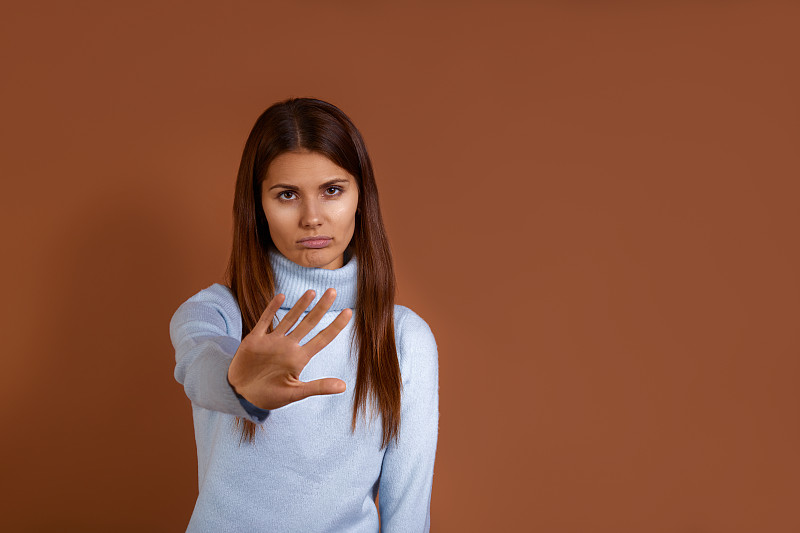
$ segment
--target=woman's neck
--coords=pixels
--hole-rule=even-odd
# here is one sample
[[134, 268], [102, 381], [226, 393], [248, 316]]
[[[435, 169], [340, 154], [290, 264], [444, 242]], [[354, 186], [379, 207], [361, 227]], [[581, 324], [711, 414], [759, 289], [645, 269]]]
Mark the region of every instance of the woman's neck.
[[328, 311], [339, 311], [346, 308], [354, 309], [357, 294], [358, 265], [356, 256], [346, 251], [343, 266], [337, 269], [330, 269], [307, 267], [296, 264], [287, 258], [275, 249], [268, 249], [269, 260], [274, 272], [276, 285], [275, 294], [281, 293], [286, 296], [281, 309], [291, 309], [308, 289], [312, 289], [316, 292], [314, 299], [306, 310], [312, 309], [320, 299], [328, 288], [333, 287], [336, 291], [336, 299]]

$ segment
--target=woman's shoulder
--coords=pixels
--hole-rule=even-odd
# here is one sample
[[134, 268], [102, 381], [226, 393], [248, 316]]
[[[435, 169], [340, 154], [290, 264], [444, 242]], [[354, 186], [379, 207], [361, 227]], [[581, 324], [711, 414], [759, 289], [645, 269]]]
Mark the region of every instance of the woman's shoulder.
[[421, 329], [430, 331], [430, 328], [426, 321], [417, 313], [410, 308], [399, 304], [395, 304], [394, 309], [394, 317], [396, 330], [400, 332], [406, 329], [416, 332]]
[[184, 303], [191, 302], [202, 302], [223, 307], [227, 311], [231, 311], [235, 309], [238, 313], [238, 305], [231, 289], [225, 285], [218, 283], [213, 284], [200, 290], [188, 298]]
[[396, 303], [395, 308], [395, 321], [396, 341], [402, 365], [408, 354], [413, 354], [414, 361], [425, 361], [429, 365], [436, 365], [438, 360], [438, 352], [435, 337], [428, 323], [417, 313], [408, 307]]
[[241, 336], [241, 313], [236, 300], [231, 289], [225, 285], [214, 283], [209, 286], [200, 290], [181, 303], [173, 315], [172, 322], [194, 319], [203, 319], [214, 322], [223, 321], [227, 334], [234, 337]]

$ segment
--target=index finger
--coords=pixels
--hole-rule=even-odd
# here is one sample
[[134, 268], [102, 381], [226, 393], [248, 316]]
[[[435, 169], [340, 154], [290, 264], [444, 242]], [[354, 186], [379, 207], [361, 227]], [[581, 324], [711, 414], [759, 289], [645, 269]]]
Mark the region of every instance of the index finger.
[[312, 357], [320, 351], [336, 337], [344, 328], [348, 323], [353, 313], [352, 309], [346, 308], [340, 312], [338, 316], [326, 327], [305, 344], [302, 346], [308, 359]]

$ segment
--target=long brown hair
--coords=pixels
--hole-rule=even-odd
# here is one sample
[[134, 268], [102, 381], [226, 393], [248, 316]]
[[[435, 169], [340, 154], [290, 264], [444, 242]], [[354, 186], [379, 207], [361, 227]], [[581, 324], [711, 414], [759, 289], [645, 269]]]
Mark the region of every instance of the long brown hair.
[[[355, 432], [358, 411], [365, 413], [369, 394], [372, 415], [376, 406], [383, 419], [382, 449], [399, 434], [402, 383], [394, 335], [394, 304], [396, 283], [392, 257], [382, 218], [371, 161], [360, 133], [343, 111], [328, 102], [310, 98], [290, 98], [268, 107], [257, 119], [245, 143], [237, 178], [233, 208], [233, 242], [225, 277], [242, 311], [242, 339], [251, 331], [274, 294], [276, 280], [266, 251], [274, 247], [260, 198], [261, 183], [272, 160], [283, 152], [308, 150], [322, 154], [356, 178], [359, 192], [354, 235], [348, 249], [358, 260], [357, 298], [353, 313], [354, 324], [351, 342], [359, 350], [351, 430]], [[236, 417], [236, 427], [242, 422], [240, 443], [245, 439], [254, 443], [256, 424], [249, 420]]]

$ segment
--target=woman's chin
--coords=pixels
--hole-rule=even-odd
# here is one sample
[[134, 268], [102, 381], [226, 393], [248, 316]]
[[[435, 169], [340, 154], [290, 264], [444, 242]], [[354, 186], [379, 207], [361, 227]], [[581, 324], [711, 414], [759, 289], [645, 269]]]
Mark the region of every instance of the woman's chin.
[[310, 268], [320, 268], [335, 269], [341, 267], [343, 263], [343, 251], [338, 254], [327, 248], [315, 249], [306, 248], [306, 249], [299, 250], [296, 258], [291, 258], [296, 264]]

